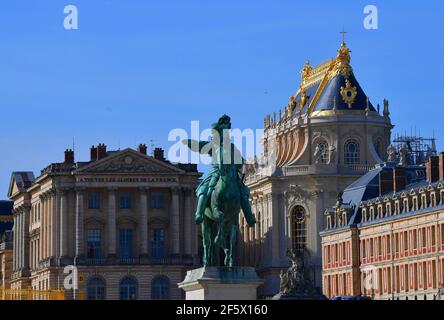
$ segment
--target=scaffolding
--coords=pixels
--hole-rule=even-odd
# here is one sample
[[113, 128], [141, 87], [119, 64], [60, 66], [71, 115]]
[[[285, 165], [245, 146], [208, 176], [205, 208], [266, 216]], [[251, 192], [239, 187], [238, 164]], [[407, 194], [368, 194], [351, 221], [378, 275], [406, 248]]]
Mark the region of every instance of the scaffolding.
[[436, 144], [436, 138], [432, 137], [427, 138], [415, 135], [397, 135], [393, 141], [394, 146], [398, 150], [404, 147], [407, 151], [407, 165], [419, 165], [424, 164], [428, 157], [437, 155]]

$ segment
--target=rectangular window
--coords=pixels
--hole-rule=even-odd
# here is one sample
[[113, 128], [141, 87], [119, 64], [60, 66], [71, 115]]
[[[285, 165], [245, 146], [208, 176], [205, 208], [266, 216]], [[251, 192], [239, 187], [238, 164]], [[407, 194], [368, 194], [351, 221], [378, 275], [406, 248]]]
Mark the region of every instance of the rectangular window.
[[164, 194], [161, 192], [152, 192], [151, 195], [151, 204], [152, 208], [159, 209], [163, 208], [164, 206]]
[[119, 232], [119, 242], [120, 258], [126, 259], [134, 257], [133, 256], [133, 230], [131, 229], [120, 229]]
[[408, 251], [408, 235], [407, 231], [404, 231], [403, 239], [404, 251], [406, 254]]
[[152, 229], [151, 244], [151, 256], [159, 258], [160, 257], [164, 257], [165, 255], [165, 230], [160, 228], [154, 228], [156, 229]]
[[427, 245], [426, 236], [426, 228], [422, 228], [422, 248], [425, 249]]
[[433, 248], [436, 244], [436, 239], [435, 226], [431, 226], [431, 245]]
[[365, 241], [360, 242], [362, 243], [362, 248], [363, 252], [362, 255], [365, 260], [366, 256], [366, 246]]
[[131, 209], [132, 207], [132, 196], [131, 192], [121, 192], [120, 195], [120, 209]]
[[101, 258], [101, 230], [99, 229], [89, 229], [87, 232], [87, 258], [96, 259]]
[[418, 247], [417, 242], [417, 231], [415, 228], [413, 231], [413, 248], [415, 251]]
[[[444, 245], [444, 224], [441, 224], [441, 245]], [[443, 271], [444, 273], [444, 268]]]
[[100, 192], [89, 192], [88, 195], [88, 209], [100, 209]]
[[381, 257], [383, 252], [382, 247], [382, 241], [381, 237], [379, 237], [377, 238], [378, 246], [378, 256]]
[[390, 244], [391, 236], [389, 235], [387, 235], [386, 242], [386, 254], [390, 254], [391, 245]]

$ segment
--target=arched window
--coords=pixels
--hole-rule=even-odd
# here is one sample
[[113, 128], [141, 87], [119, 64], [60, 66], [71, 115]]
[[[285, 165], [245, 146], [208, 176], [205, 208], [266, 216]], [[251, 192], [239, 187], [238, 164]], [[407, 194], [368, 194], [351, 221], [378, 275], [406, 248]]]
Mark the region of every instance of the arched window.
[[345, 164], [359, 164], [360, 162], [360, 149], [359, 142], [354, 139], [350, 139], [345, 143], [344, 148], [344, 160]]
[[329, 150], [328, 143], [323, 139], [322, 139], [317, 142], [315, 149], [315, 161], [316, 163], [327, 164], [329, 160]]
[[169, 299], [170, 294], [169, 290], [170, 284], [168, 277], [164, 276], [157, 276], [152, 280], [151, 287], [151, 299], [156, 300], [165, 300]]
[[293, 250], [299, 251], [305, 249], [306, 245], [306, 214], [305, 209], [301, 206], [296, 206], [291, 213], [291, 230], [292, 246]]
[[122, 278], [120, 282], [120, 300], [135, 300], [137, 299], [138, 291], [138, 285], [137, 280], [133, 277], [128, 276], [123, 278]]
[[106, 287], [105, 282], [102, 278], [98, 277], [94, 277], [89, 280], [87, 284], [87, 299], [90, 300], [104, 300], [105, 298], [105, 289]]

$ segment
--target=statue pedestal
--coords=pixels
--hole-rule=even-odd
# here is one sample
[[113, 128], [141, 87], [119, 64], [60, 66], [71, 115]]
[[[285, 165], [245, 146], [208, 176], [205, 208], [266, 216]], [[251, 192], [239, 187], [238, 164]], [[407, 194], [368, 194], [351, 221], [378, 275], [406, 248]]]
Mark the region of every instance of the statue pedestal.
[[201, 268], [188, 271], [184, 281], [178, 284], [179, 288], [183, 289], [186, 293], [186, 300], [257, 300], [257, 288], [264, 283], [257, 275], [254, 268], [250, 267], [203, 267]]

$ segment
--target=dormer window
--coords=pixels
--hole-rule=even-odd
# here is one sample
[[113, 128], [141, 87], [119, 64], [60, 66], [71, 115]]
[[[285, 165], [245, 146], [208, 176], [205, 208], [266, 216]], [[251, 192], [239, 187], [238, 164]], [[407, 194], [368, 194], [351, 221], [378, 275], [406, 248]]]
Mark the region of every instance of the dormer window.
[[378, 213], [378, 219], [384, 218], [383, 217], [383, 209], [382, 205], [378, 205], [378, 209], [377, 207]]
[[386, 216], [390, 216], [392, 215], [391, 208], [391, 203], [389, 202], [390, 203], [386, 203]]
[[436, 200], [436, 194], [435, 192], [431, 192], [430, 195], [430, 203], [431, 201], [430, 205], [433, 207], [435, 207], [437, 205]]

